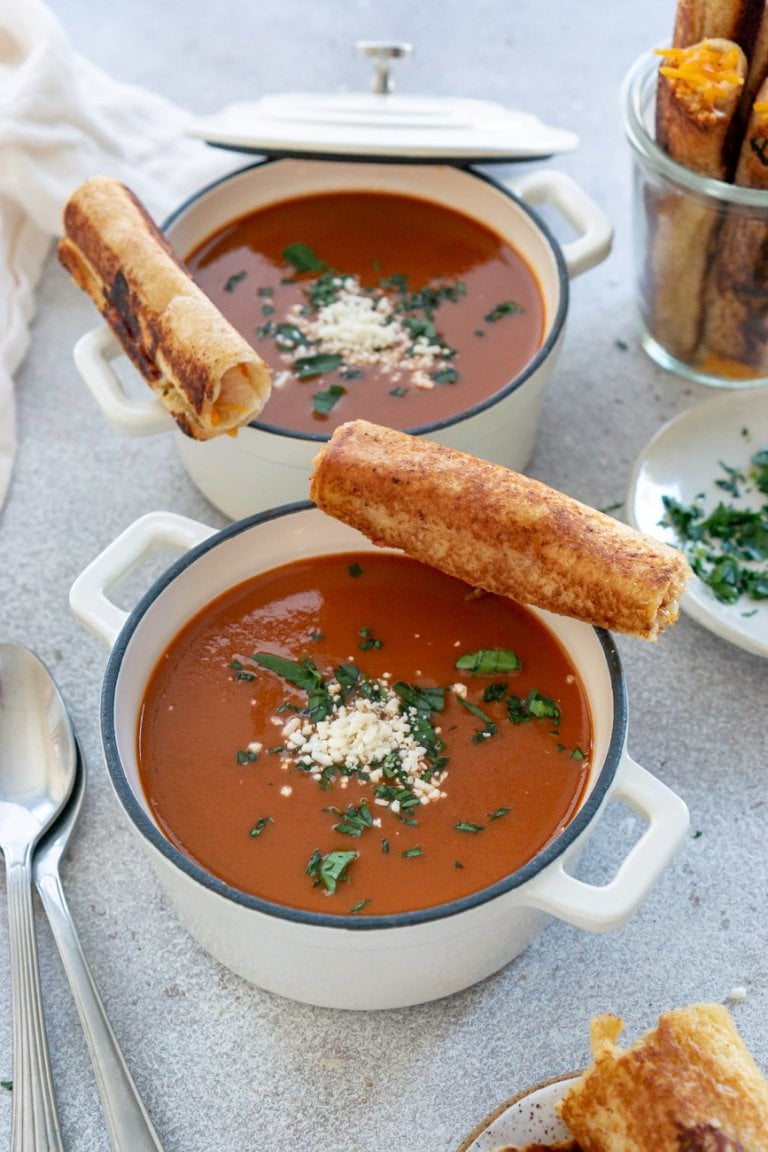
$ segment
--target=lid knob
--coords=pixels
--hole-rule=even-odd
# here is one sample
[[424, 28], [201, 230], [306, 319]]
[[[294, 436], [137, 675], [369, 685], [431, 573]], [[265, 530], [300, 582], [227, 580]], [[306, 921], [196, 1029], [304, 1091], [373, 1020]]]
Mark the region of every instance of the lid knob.
[[356, 46], [359, 54], [372, 60], [374, 64], [374, 74], [372, 82], [372, 91], [381, 94], [387, 94], [393, 90], [394, 84], [391, 78], [391, 66], [393, 60], [409, 58], [412, 53], [412, 46], [407, 43], [395, 43], [380, 41], [357, 41]]

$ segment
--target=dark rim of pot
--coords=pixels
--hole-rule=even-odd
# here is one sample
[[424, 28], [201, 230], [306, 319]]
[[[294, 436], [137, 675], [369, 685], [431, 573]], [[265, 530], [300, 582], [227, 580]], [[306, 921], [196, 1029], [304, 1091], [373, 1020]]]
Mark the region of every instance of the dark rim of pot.
[[[405, 428], [405, 432], [415, 435], [428, 435], [453, 426], [495, 406], [522, 386], [539, 368], [552, 352], [560, 337], [568, 311], [570, 280], [562, 251], [548, 226], [531, 207], [507, 186], [487, 173], [465, 165], [462, 170], [492, 186], [508, 198], [533, 221], [546, 240], [556, 264], [559, 288], [558, 306], [547, 336], [534, 356], [520, 373], [493, 394], [452, 416], [433, 422]], [[164, 222], [163, 231], [167, 230], [201, 199], [219, 187], [252, 171], [273, 163], [280, 163], [279, 157], [264, 160], [237, 170], [209, 184], [182, 203]], [[274, 435], [312, 442], [323, 443], [329, 441], [331, 433], [309, 433], [271, 424], [255, 418], [248, 426]], [[399, 161], [400, 167], [420, 162]]]
[[107, 663], [101, 697], [101, 732], [107, 767], [119, 801], [131, 821], [144, 839], [172, 865], [202, 887], [239, 905], [287, 921], [309, 925], [359, 931], [388, 928], [402, 928], [448, 917], [479, 906], [520, 887], [561, 856], [592, 821], [606, 797], [620, 764], [626, 737], [628, 715], [625, 684], [618, 651], [610, 633], [600, 628], [593, 629], [603, 651], [610, 677], [614, 719], [610, 742], [600, 774], [584, 804], [566, 828], [541, 852], [521, 868], [499, 881], [465, 897], [420, 910], [379, 915], [328, 914], [295, 909], [244, 893], [214, 876], [186, 856], [166, 838], [140, 805], [126, 777], [118, 751], [115, 721], [116, 692], [122, 663], [130, 642], [147, 611], [183, 571], [220, 544], [263, 523], [313, 510], [315, 506], [309, 500], [286, 505], [239, 520], [212, 535], [177, 559], [152, 585], [129, 614], [117, 638]]

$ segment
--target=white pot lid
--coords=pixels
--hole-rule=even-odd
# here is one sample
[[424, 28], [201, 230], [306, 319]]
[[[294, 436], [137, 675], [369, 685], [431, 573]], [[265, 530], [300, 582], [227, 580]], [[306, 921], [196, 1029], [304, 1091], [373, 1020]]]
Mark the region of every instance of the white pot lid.
[[376, 70], [372, 92], [326, 93], [290, 93], [269, 95], [252, 102], [233, 104], [189, 124], [187, 132], [216, 146], [258, 154], [390, 159], [407, 159], [424, 162], [511, 161], [543, 158], [576, 148], [579, 139], [573, 132], [549, 126], [530, 113], [517, 111], [493, 102], [471, 99], [394, 94], [388, 72], [390, 60], [410, 54], [410, 46], [363, 43], [357, 49], [374, 60]]

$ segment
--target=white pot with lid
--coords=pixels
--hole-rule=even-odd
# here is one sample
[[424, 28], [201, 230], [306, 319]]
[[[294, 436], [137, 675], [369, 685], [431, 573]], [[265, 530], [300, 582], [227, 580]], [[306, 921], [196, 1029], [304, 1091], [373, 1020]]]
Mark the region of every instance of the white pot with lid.
[[[191, 132], [214, 145], [265, 157], [201, 190], [171, 215], [163, 229], [182, 260], [221, 227], [257, 209], [286, 199], [333, 191], [384, 191], [431, 201], [475, 219], [518, 250], [539, 283], [544, 311], [544, 333], [539, 349], [526, 366], [493, 395], [450, 418], [405, 429], [522, 472], [532, 453], [544, 390], [559, 357], [565, 333], [570, 278], [598, 264], [609, 252], [613, 231], [604, 213], [568, 175], [552, 170], [536, 170], [503, 183], [470, 166], [473, 162], [534, 160], [576, 147], [574, 134], [545, 126], [537, 118], [482, 101], [403, 97], [388, 90], [386, 61], [398, 53], [398, 45], [363, 45], [378, 65], [375, 92], [327, 96], [300, 94], [267, 97], [255, 104], [234, 105], [192, 126]], [[221, 512], [234, 519], [306, 496], [312, 458], [329, 436], [321, 432], [305, 433], [269, 423], [269, 410], [234, 435], [201, 442], [182, 435], [160, 401], [148, 394], [137, 399], [119, 368], [124, 353], [108, 327], [102, 326], [82, 336], [75, 347], [75, 363], [110, 424], [124, 435], [143, 436], [174, 432], [184, 466], [199, 489]], [[556, 210], [577, 237], [561, 245], [534, 209], [543, 203]]]

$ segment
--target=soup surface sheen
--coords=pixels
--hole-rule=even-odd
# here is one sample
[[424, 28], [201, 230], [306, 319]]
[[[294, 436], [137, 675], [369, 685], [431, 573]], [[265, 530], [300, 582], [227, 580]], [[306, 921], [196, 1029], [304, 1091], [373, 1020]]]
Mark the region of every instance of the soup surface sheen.
[[314, 195], [275, 203], [232, 222], [188, 255], [186, 262], [196, 281], [273, 369], [273, 391], [259, 422], [292, 430], [328, 434], [341, 422], [360, 417], [403, 430], [449, 418], [499, 391], [529, 363], [543, 341], [544, 311], [538, 282], [522, 257], [490, 229], [454, 210], [414, 197], [372, 191]]
[[232, 589], [195, 617], [173, 641], [149, 681], [137, 730], [140, 771], [147, 799], [164, 833], [180, 850], [214, 875], [243, 891], [287, 906], [331, 914], [380, 914], [425, 908], [470, 894], [517, 870], [553, 840], [575, 814], [585, 786], [591, 750], [591, 721], [582, 683], [556, 639], [529, 611], [504, 598], [472, 592], [465, 584], [398, 554], [362, 552], [315, 558], [272, 570]]

